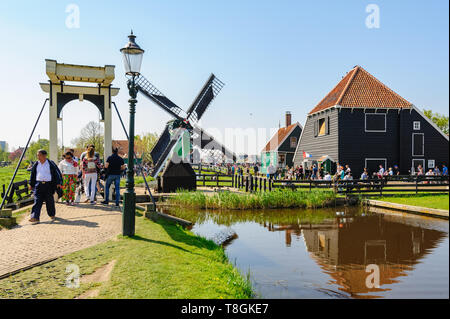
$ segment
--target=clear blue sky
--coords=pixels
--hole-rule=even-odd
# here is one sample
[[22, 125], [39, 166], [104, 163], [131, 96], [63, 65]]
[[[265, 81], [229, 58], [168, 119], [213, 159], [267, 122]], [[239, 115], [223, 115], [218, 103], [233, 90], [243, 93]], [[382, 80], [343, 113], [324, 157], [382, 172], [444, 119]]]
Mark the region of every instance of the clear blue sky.
[[[141, 72], [180, 107], [187, 108], [210, 73], [214, 72], [226, 85], [204, 118], [202, 125], [211, 131], [223, 131], [227, 128], [276, 128], [287, 110], [293, 112], [293, 119], [303, 124], [307, 114], [353, 65], [359, 64], [399, 94], [420, 108], [430, 108], [437, 112], [448, 114], [449, 98], [449, 30], [448, 1], [381, 1], [377, 0], [315, 1], [204, 1], [0, 1], [1, 104], [0, 140], [6, 140], [12, 147], [23, 146], [40, 107], [46, 96], [37, 83], [47, 81], [44, 59], [51, 58], [66, 63], [97, 65], [116, 64], [116, 79], [114, 84], [122, 89], [116, 101], [127, 122], [128, 98], [119, 50], [125, 43], [131, 27], [138, 37], [137, 41], [146, 51]], [[73, 102], [64, 109], [64, 141], [67, 146], [87, 122], [98, 119], [96, 108], [87, 102]], [[137, 133], [160, 132], [169, 117], [141, 95], [137, 109]], [[380, 7], [380, 29], [368, 29], [365, 24], [366, 6], [372, 2]], [[66, 28], [66, 6], [73, 3], [80, 8], [80, 29]], [[46, 111], [35, 136], [48, 137], [48, 113]], [[124, 138], [118, 120], [113, 121], [113, 138]], [[265, 141], [260, 140], [257, 147], [261, 149]], [[238, 145], [236, 151], [240, 152], [242, 147]]]

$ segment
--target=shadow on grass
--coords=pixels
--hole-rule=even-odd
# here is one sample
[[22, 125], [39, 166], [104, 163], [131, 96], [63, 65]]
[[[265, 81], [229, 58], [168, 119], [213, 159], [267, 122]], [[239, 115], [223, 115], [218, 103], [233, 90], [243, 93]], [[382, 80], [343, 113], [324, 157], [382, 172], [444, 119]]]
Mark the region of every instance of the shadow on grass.
[[161, 241], [149, 239], [138, 235], [136, 235], [131, 237], [130, 238], [130, 239], [152, 243], [170, 247], [175, 248], [189, 253], [196, 254], [182, 247], [176, 245]]
[[182, 227], [171, 222], [158, 219], [157, 223], [161, 225], [169, 236], [175, 241], [184, 243], [188, 245], [203, 249], [204, 248], [210, 250], [214, 250], [218, 248], [218, 247], [213, 241], [205, 239], [205, 238], [197, 236], [193, 236], [187, 233]]

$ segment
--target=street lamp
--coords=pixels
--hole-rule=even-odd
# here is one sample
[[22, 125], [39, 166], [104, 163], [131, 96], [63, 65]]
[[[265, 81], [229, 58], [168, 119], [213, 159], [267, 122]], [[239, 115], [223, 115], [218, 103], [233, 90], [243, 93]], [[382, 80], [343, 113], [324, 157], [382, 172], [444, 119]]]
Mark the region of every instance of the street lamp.
[[136, 77], [140, 75], [140, 70], [144, 51], [135, 41], [136, 37], [131, 30], [128, 43], [119, 51], [122, 52], [125, 71], [126, 75], [130, 77], [127, 83], [130, 97], [129, 102], [130, 106], [129, 141], [128, 160], [127, 173], [126, 190], [123, 195], [122, 232], [124, 236], [133, 236], [135, 233], [135, 222], [136, 200], [136, 195], [134, 189], [134, 133], [135, 111], [137, 91], [135, 80]]

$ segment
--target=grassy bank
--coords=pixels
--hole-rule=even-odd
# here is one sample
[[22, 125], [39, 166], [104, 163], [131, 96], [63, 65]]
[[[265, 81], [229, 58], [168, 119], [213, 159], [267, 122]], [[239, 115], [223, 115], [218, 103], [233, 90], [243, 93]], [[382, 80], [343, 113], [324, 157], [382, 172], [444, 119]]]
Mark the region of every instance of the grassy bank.
[[373, 198], [377, 200], [389, 202], [401, 204], [408, 205], [424, 207], [438, 209], [449, 210], [449, 194], [441, 195], [436, 195], [432, 194], [428, 195], [424, 194], [420, 194], [418, 195], [401, 195], [390, 197], [381, 197]]
[[275, 190], [270, 192], [246, 193], [234, 193], [225, 191], [209, 195], [202, 192], [180, 192], [175, 196], [169, 199], [170, 203], [184, 207], [207, 209], [257, 209], [280, 208], [312, 208], [325, 207], [333, 204], [336, 197], [335, 193], [331, 190], [321, 190], [317, 189], [312, 191], [292, 190]]
[[[99, 289], [98, 298], [248, 298], [252, 296], [250, 285], [228, 261], [222, 248], [207, 240], [198, 237], [176, 225], [163, 222], [157, 223], [137, 217], [136, 224], [136, 236], [129, 238], [122, 237], [66, 256], [47, 264], [39, 266], [0, 281], [0, 298], [73, 298], [93, 289]], [[81, 276], [91, 274], [100, 267], [114, 260], [116, 261], [109, 281], [102, 283], [81, 283], [79, 288], [68, 288], [65, 284], [67, 276], [66, 267], [72, 263], [79, 267]]]
[[[4, 167], [0, 168], [0, 187], [1, 187], [4, 183], [6, 188], [7, 187], [12, 177], [14, 172], [15, 167], [14, 169], [11, 165], [10, 167]], [[19, 169], [16, 176], [15, 181], [16, 182], [22, 181], [25, 180], [29, 180], [30, 176], [30, 172], [29, 172], [25, 169]]]

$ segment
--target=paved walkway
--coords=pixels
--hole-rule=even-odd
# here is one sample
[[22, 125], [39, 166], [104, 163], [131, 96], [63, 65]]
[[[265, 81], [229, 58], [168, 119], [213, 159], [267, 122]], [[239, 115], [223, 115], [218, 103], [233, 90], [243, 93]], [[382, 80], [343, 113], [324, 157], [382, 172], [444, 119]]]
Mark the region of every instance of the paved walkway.
[[32, 225], [26, 217], [16, 228], [0, 231], [0, 276], [35, 264], [92, 246], [110, 239], [121, 232], [121, 225], [122, 215], [119, 208], [109, 206], [82, 204], [72, 207], [62, 204], [56, 204], [56, 220], [52, 223], [46, 212], [44, 204], [42, 211], [40, 224]]

